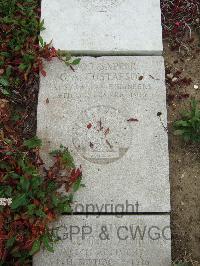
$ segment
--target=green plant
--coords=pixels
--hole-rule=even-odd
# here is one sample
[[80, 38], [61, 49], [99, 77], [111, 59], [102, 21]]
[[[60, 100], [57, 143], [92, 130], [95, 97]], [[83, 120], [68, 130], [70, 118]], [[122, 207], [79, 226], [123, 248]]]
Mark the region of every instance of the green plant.
[[74, 68], [71, 66], [79, 63], [80, 59], [71, 60], [71, 55], [68, 53], [62, 53], [54, 48], [49, 44], [45, 43], [41, 37], [40, 32], [45, 29], [44, 24], [44, 20], [40, 21], [40, 15], [39, 0], [0, 0], [0, 92], [5, 96], [11, 96], [13, 89], [20, 91], [24, 83], [28, 81], [30, 75], [37, 75], [39, 70], [43, 76], [46, 76], [46, 72], [43, 68], [43, 59], [51, 60], [53, 57], [57, 57], [63, 61], [69, 66]]
[[197, 101], [193, 99], [191, 102], [191, 109], [186, 111], [184, 111], [183, 110], [181, 119], [175, 122], [174, 125], [175, 130], [174, 134], [182, 136], [185, 141], [200, 142], [200, 110], [198, 106], [198, 102]]
[[[54, 57], [57, 57], [73, 70], [73, 66], [79, 63], [81, 59], [72, 60], [70, 53], [58, 51], [50, 44], [45, 43], [39, 34], [44, 29], [44, 21], [40, 21], [40, 0], [0, 0], [0, 103], [1, 107], [0, 112], [0, 202], [5, 204], [5, 206], [0, 206], [0, 265], [30, 265], [31, 256], [40, 249], [41, 244], [49, 251], [53, 251], [53, 244], [56, 239], [52, 233], [48, 229], [49, 223], [54, 220], [63, 212], [70, 212], [74, 193], [82, 186], [82, 174], [80, 169], [76, 169], [72, 157], [69, 152], [65, 147], [61, 146], [59, 150], [54, 151], [50, 154], [54, 159], [53, 165], [48, 169], [45, 168], [39, 154], [39, 148], [42, 142], [36, 137], [27, 140], [22, 143], [24, 137], [23, 126], [27, 115], [26, 111], [31, 109], [36, 102], [37, 88], [31, 86], [38, 80], [39, 70], [43, 76], [47, 76], [43, 66], [43, 59], [50, 60]], [[66, 189], [65, 195], [58, 192], [61, 187]], [[7, 204], [12, 199], [12, 203], [9, 207]], [[19, 107], [20, 102], [19, 112], [16, 107]]]
[[[82, 187], [82, 174], [80, 169], [76, 169], [74, 163], [72, 156], [66, 148], [62, 146], [57, 150], [51, 153], [54, 159], [53, 165], [48, 170], [44, 166], [42, 160], [39, 155], [39, 148], [42, 142], [36, 137], [25, 141], [21, 144], [12, 140], [4, 138], [0, 140], [0, 198], [12, 200], [11, 205], [5, 204], [0, 207], [0, 256], [1, 260], [0, 265], [30, 265], [31, 258], [43, 245], [48, 251], [53, 252], [53, 243], [57, 240], [53, 233], [48, 227], [49, 223], [57, 219], [60, 214], [64, 212], [71, 212], [71, 205], [74, 194], [78, 189]], [[65, 187], [66, 192], [65, 194], [58, 192], [60, 187]]]

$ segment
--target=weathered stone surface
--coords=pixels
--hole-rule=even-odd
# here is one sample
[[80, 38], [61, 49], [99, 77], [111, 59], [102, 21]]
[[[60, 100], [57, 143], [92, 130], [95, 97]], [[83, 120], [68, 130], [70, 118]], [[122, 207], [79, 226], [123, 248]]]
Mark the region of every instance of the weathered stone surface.
[[[81, 212], [164, 212], [170, 211], [168, 148], [166, 98], [166, 93], [164, 81], [164, 68], [163, 57], [154, 57], [101, 57], [97, 58], [83, 57], [80, 64], [73, 71], [62, 63], [56, 60], [46, 64], [47, 77], [41, 77], [38, 110], [38, 126], [37, 131], [38, 135], [44, 141], [43, 155], [47, 163], [47, 151], [57, 148], [62, 144], [70, 149], [78, 165], [82, 165], [85, 186], [77, 195], [74, 210]], [[128, 206], [130, 204], [135, 206]]]
[[65, 265], [80, 266], [78, 265], [93, 266], [99, 265], [108, 266], [171, 266], [171, 256], [170, 225], [169, 216], [134, 216], [125, 216], [122, 218], [118, 218], [114, 216], [103, 216], [99, 217], [91, 216], [87, 218], [83, 216], [79, 216], [69, 217], [63, 216], [59, 222], [53, 226], [55, 234], [63, 240], [57, 243], [54, 254], [43, 251], [38, 254], [34, 257], [33, 266], [54, 265], [60, 266]]
[[101, 55], [110, 54], [110, 55], [117, 54], [131, 55], [135, 54], [144, 55], [149, 54], [160, 55], [162, 51], [162, 33], [161, 22], [160, 1], [158, 0], [93, 0], [42, 0], [42, 17], [44, 18], [46, 30], [40, 33], [48, 43], [52, 40], [54, 47], [64, 50], [69, 50], [76, 54], [79, 53], [86, 55], [97, 54]]

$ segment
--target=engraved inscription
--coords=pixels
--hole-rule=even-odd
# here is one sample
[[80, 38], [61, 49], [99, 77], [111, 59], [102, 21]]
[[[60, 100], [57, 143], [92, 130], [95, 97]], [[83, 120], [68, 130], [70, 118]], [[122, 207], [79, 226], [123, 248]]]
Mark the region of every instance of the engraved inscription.
[[[148, 94], [148, 91], [151, 90], [151, 95], [158, 92], [152, 88], [149, 76], [137, 71], [136, 68], [135, 63], [121, 62], [113, 63], [115, 62], [104, 63], [106, 62], [100, 62], [97, 66], [92, 62], [88, 63], [82, 62], [77, 68], [75, 72], [69, 74], [67, 71], [61, 73], [59, 78], [63, 83], [64, 93], [59, 93], [58, 97], [69, 101], [77, 99], [81, 101], [87, 98], [103, 99], [104, 97], [115, 98], [132, 99], [136, 100], [141, 97], [145, 98]], [[80, 75], [79, 70], [84, 74]], [[57, 84], [54, 84], [55, 88], [57, 87]], [[142, 75], [143, 79], [139, 80]]]
[[115, 161], [123, 157], [129, 148], [131, 143], [132, 133], [130, 126], [127, 120], [127, 118], [123, 117], [119, 110], [116, 109], [109, 106], [96, 106], [84, 111], [76, 121], [80, 121], [73, 127], [73, 143], [76, 149], [81, 156], [85, 159], [91, 162], [101, 164], [107, 164]]
[[123, 0], [76, 0], [87, 9], [95, 11], [104, 12], [110, 9], [111, 8], [118, 6], [121, 3], [125, 1]]
[[[70, 86], [72, 87], [66, 86], [65, 88], [65, 92], [61, 93], [58, 94], [58, 98], [69, 101], [78, 99], [79, 97], [79, 101], [81, 101], [87, 98], [101, 99], [109, 97], [114, 99], [119, 97], [125, 99], [136, 99], [142, 97], [144, 98], [147, 97], [147, 93], [151, 88], [150, 84], [144, 85], [146, 84], [138, 84], [134, 83], [129, 85], [117, 84], [107, 84], [103, 90], [102, 87], [94, 86], [90, 86], [94, 88], [92, 90], [86, 86], [82, 85], [78, 86]], [[80, 96], [80, 91], [84, 91], [84, 94]]]

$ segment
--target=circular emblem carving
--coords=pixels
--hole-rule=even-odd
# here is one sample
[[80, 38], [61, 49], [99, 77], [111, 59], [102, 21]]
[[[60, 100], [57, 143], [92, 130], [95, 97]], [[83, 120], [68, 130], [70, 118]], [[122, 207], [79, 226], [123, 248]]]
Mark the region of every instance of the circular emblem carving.
[[119, 110], [108, 106], [97, 106], [90, 109], [83, 111], [81, 115], [77, 118], [76, 123], [73, 129], [73, 143], [78, 153], [85, 159], [91, 162], [101, 164], [107, 164], [115, 161], [123, 157], [129, 148], [131, 143], [132, 135], [132, 131], [128, 122], [127, 123], [127, 119], [122, 116]]
[[82, 4], [85, 8], [92, 10], [101, 11], [105, 11], [118, 5], [125, 0], [78, 0], [78, 2]]

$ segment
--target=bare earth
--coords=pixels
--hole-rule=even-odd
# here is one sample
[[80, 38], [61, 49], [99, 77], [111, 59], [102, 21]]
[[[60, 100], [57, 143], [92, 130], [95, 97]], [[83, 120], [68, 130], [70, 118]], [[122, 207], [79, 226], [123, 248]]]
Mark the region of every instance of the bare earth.
[[[200, 265], [200, 144], [185, 144], [180, 138], [173, 135], [173, 122], [180, 118], [180, 111], [188, 108], [190, 101], [189, 99], [194, 97], [200, 101], [200, 55], [199, 40], [198, 36], [195, 36], [195, 41], [178, 51], [170, 51], [170, 50], [165, 42], [165, 53], [164, 53], [166, 68], [172, 67], [171, 73], [174, 73], [178, 70], [182, 71], [181, 76], [193, 79], [190, 85], [182, 85], [176, 84], [172, 88], [168, 85], [168, 91], [169, 99], [171, 99], [171, 95], [175, 95], [174, 100], [168, 100], [169, 141], [170, 163], [171, 200], [172, 210], [171, 222], [172, 230], [172, 252], [173, 260], [187, 258], [191, 257], [194, 261], [198, 261], [193, 265]], [[180, 95], [186, 95], [189, 94], [189, 98], [178, 99]], [[198, 85], [198, 89], [194, 89], [194, 85]]]

